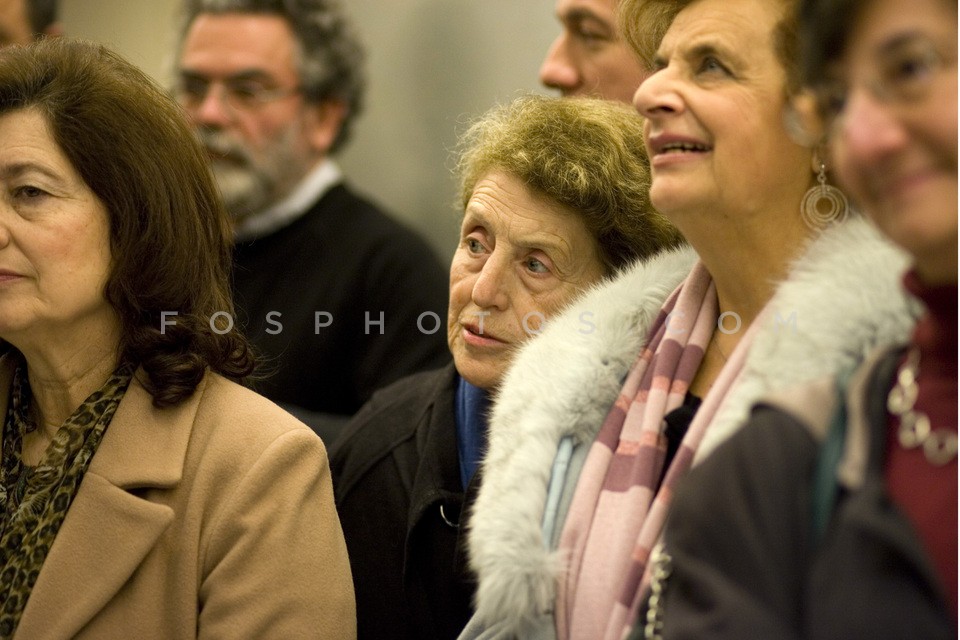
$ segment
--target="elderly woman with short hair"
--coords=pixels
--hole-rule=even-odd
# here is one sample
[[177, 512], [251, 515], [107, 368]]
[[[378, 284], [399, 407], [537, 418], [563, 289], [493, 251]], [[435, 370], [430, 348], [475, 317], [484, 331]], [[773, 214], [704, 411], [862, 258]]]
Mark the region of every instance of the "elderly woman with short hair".
[[0, 638], [349, 638], [355, 635], [354, 605], [346, 549], [335, 513], [324, 445], [308, 428], [268, 401], [239, 385], [253, 374], [254, 360], [246, 340], [231, 329], [232, 304], [228, 291], [230, 226], [203, 154], [176, 104], [141, 72], [101, 46], [59, 39], [0, 50], [0, 340], [0, 413], [3, 417], [0, 491]]
[[[530, 97], [490, 110], [462, 136], [458, 169], [462, 221], [459, 243], [451, 265], [447, 338], [455, 362], [442, 370], [411, 376], [378, 393], [354, 419], [331, 453], [337, 505], [345, 531], [357, 592], [360, 638], [455, 638], [471, 614], [473, 585], [465, 566], [462, 531], [480, 477], [474, 472], [485, 447], [488, 398], [497, 391], [515, 352], [579, 294], [638, 259], [646, 259], [681, 242], [677, 231], [650, 207], [641, 119], [626, 106], [598, 100]], [[669, 252], [663, 271], [664, 288], [673, 286], [690, 265], [690, 252]]]

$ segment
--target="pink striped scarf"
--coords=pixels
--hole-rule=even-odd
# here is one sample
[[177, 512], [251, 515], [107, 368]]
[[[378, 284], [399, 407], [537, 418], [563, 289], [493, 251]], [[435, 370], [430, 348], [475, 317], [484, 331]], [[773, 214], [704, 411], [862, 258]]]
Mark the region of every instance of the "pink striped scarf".
[[675, 484], [689, 468], [706, 427], [742, 367], [744, 355], [753, 332], [748, 330], [699, 408], [659, 488], [666, 450], [664, 415], [680, 406], [698, 369], [717, 322], [718, 310], [715, 286], [704, 265], [698, 262], [684, 281], [666, 301], [650, 330], [647, 346], [635, 362], [585, 461], [558, 545], [569, 560], [568, 569], [558, 585], [556, 620], [559, 639], [619, 640], [635, 620], [643, 588], [647, 585], [647, 560], [662, 531]]

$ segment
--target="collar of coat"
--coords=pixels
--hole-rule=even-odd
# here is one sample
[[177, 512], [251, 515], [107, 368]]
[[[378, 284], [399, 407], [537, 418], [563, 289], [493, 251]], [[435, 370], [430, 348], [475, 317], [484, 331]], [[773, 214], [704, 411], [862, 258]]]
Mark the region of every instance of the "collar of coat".
[[[553, 611], [556, 582], [565, 562], [543, 539], [542, 520], [548, 484], [559, 439], [571, 435], [577, 444], [591, 443], [621, 387], [623, 378], [639, 353], [648, 328], [666, 297], [684, 279], [697, 256], [688, 249], [669, 252], [633, 267], [591, 291], [555, 320], [520, 352], [505, 379], [491, 417], [488, 455], [483, 464], [483, 482], [472, 514], [468, 543], [471, 565], [478, 577], [477, 620], [516, 632]], [[887, 242], [864, 220], [856, 218], [823, 231], [796, 262], [768, 305], [766, 315], [770, 326], [759, 333], [751, 348], [740, 379], [720, 407], [698, 450], [698, 462], [741, 426], [751, 406], [765, 394], [856, 366], [877, 346], [905, 341], [917, 313], [899, 282], [907, 263], [905, 255]]]
[[[82, 627], [124, 583], [151, 549], [173, 519], [173, 511], [167, 506], [141, 498], [136, 490], [173, 488], [181, 482], [188, 443], [200, 400], [210, 376], [202, 381], [193, 395], [175, 407], [158, 409], [152, 405], [152, 396], [137, 380], [146, 373], [140, 368], [134, 376], [88, 469], [36, 582], [17, 630], [17, 637], [67, 638], [76, 635]], [[5, 356], [0, 361], [0, 415], [5, 415], [15, 363], [15, 358]], [[64, 585], [86, 585], [79, 592]], [[131, 538], [130, 531], [138, 531], [138, 536]]]

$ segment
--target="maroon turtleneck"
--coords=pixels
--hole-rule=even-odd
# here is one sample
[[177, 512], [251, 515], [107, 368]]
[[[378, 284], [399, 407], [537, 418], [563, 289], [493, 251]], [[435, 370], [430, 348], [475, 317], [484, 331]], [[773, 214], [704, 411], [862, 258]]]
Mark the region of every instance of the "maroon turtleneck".
[[[940, 577], [952, 616], [957, 616], [958, 544], [958, 466], [956, 457], [944, 466], [935, 466], [927, 460], [921, 448], [907, 450], [900, 445], [897, 436], [900, 420], [891, 414], [889, 423], [884, 474], [890, 497], [913, 524]], [[914, 408], [928, 416], [933, 429], [947, 429], [957, 432], [958, 364], [958, 283], [940, 286], [926, 286], [913, 271], [903, 277], [907, 290], [923, 302], [927, 310], [916, 326], [910, 346], [920, 350], [918, 373], [918, 395]]]

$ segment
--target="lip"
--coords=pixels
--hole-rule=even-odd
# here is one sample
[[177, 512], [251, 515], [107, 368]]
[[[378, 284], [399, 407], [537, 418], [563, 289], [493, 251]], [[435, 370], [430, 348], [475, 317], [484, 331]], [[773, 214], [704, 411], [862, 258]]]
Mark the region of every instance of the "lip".
[[[685, 162], [702, 157], [704, 154], [712, 152], [713, 147], [702, 140], [689, 136], [667, 133], [659, 133], [648, 137], [646, 144], [649, 158], [652, 166], [665, 166]], [[679, 151], [668, 150], [667, 147], [676, 144], [684, 144], [704, 147], [704, 149], [695, 151]]]
[[903, 199], [937, 178], [938, 172], [932, 169], [920, 169], [913, 171], [896, 173], [892, 174], [888, 172], [873, 181], [873, 187], [882, 199]]
[[507, 344], [504, 340], [489, 331], [484, 327], [481, 333], [479, 323], [467, 322], [468, 323], [461, 322], [461, 334], [465, 343], [472, 346], [487, 347], [503, 346]]
[[203, 147], [205, 152], [209, 159], [214, 160], [226, 160], [232, 162], [239, 162], [243, 160], [243, 155], [239, 150], [236, 145], [226, 143], [214, 140], [203, 141]]
[[6, 282], [23, 278], [22, 274], [10, 270], [4, 269], [0, 269], [0, 282]]
[[218, 161], [223, 162], [238, 163], [238, 159], [235, 154], [228, 151], [220, 151], [207, 148], [205, 149], [208, 160], [214, 162]]

